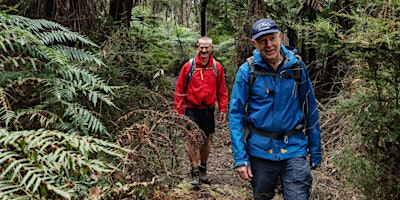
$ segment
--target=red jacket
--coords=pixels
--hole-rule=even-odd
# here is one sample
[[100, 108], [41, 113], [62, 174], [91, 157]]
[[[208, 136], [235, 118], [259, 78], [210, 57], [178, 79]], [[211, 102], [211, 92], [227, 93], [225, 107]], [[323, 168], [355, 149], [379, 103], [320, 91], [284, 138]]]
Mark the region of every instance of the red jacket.
[[[215, 60], [218, 79], [215, 73], [213, 69], [212, 70], [213, 58], [211, 54], [207, 67], [205, 67], [197, 54], [195, 57], [196, 68], [199, 69], [203, 68], [203, 70], [195, 70], [192, 77], [187, 86], [186, 93], [185, 94], [184, 90], [190, 71], [190, 62], [186, 62], [183, 66], [177, 80], [175, 89], [174, 100], [174, 110], [181, 114], [184, 114], [184, 108], [194, 108], [203, 109], [207, 106], [216, 106], [215, 102], [218, 101], [219, 112], [227, 112], [228, 96], [226, 88], [224, 75], [224, 71], [221, 64]], [[186, 95], [186, 102], [185, 99], [185, 95]]]

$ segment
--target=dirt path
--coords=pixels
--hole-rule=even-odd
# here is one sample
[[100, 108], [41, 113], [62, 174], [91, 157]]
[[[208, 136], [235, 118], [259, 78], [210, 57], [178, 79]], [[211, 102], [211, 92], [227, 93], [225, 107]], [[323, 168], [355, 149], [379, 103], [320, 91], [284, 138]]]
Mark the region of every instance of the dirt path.
[[228, 125], [227, 123], [222, 125], [216, 124], [216, 132], [213, 136], [211, 147], [211, 151], [208, 164], [207, 163], [208, 172], [208, 176], [210, 180], [210, 184], [206, 185], [202, 184], [201, 190], [197, 192], [192, 192], [193, 197], [200, 199], [213, 199], [220, 200], [218, 199], [240, 200], [251, 199], [251, 191], [249, 182], [243, 181], [239, 178], [236, 172], [233, 167], [234, 162], [231, 147], [230, 137]]
[[[194, 200], [192, 199], [207, 200], [245, 200], [252, 199], [251, 187], [249, 182], [244, 181], [239, 178], [237, 173], [233, 167], [234, 163], [228, 122], [219, 125], [216, 121], [216, 131], [213, 135], [211, 146], [211, 151], [208, 163], [207, 164], [207, 173], [211, 184], [202, 184], [199, 191], [195, 191], [188, 189], [189, 173], [186, 186], [182, 186], [178, 193], [180, 193], [179, 198], [175, 196], [170, 199], [187, 199]], [[174, 92], [176, 78], [172, 77], [167, 78], [171, 81], [171, 88]], [[278, 200], [282, 199], [280, 194], [277, 194], [274, 200]], [[220, 119], [216, 111], [216, 119]]]

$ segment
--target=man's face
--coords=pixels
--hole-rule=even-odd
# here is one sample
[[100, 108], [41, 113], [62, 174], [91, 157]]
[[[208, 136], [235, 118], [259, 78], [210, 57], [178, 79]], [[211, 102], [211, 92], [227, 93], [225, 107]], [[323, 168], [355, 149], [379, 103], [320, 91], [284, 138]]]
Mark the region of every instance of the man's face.
[[280, 49], [280, 45], [282, 37], [282, 32], [277, 32], [279, 33], [274, 33], [263, 35], [256, 39], [254, 40], [253, 38], [252, 43], [256, 49], [258, 49], [263, 57], [268, 60], [274, 60], [279, 58]]
[[213, 49], [213, 47], [210, 43], [202, 41], [201, 41], [198, 46], [197, 48], [198, 50], [199, 55], [204, 59], [208, 59]]

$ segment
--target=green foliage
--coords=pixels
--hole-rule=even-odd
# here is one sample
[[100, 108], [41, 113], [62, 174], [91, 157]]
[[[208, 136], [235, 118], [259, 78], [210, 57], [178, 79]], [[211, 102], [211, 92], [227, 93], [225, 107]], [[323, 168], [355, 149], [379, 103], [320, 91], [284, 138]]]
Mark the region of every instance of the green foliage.
[[219, 40], [218, 36], [232, 36], [236, 30], [233, 24], [237, 13], [237, 7], [236, 2], [232, 1], [209, 1], [209, 5], [207, 7], [207, 36], [212, 37], [215, 43], [217, 44], [224, 41]]
[[[155, 76], [161, 72], [165, 74], [176, 73], [177, 67], [184, 61], [189, 60], [193, 53], [194, 49], [189, 50], [189, 46], [193, 47], [197, 40], [196, 33], [184, 28], [178, 26], [172, 22], [159, 23], [160, 18], [148, 15], [140, 6], [133, 9], [133, 17], [130, 30], [122, 29], [114, 33], [112, 37], [103, 45], [104, 53], [106, 56], [106, 63], [115, 70], [115, 76], [111, 77], [111, 81], [116, 81], [123, 76], [123, 82], [127, 82], [131, 85], [136, 85], [140, 83], [144, 84], [150, 88], [166, 88], [159, 82], [164, 76]], [[121, 84], [122, 82], [116, 83]]]
[[228, 94], [231, 91], [235, 77], [238, 67], [234, 65], [233, 59], [233, 55], [234, 49], [235, 48], [234, 41], [232, 38], [225, 35], [220, 35], [222, 36], [216, 36], [212, 37], [214, 42], [214, 37], [218, 37], [217, 41], [222, 41], [220, 42], [222, 43], [216, 44], [214, 46], [213, 56], [220, 62], [224, 69], [226, 86], [228, 90]]
[[[0, 128], [0, 178], [0, 194], [2, 199], [57, 199], [61, 198], [70, 199], [81, 199], [89, 196], [89, 190], [96, 185], [101, 185], [105, 186], [109, 185], [106, 174], [111, 172], [116, 169], [110, 162], [122, 159], [126, 150], [106, 141], [101, 140], [91, 137], [85, 137], [72, 135], [57, 131], [50, 131], [41, 129], [36, 131], [8, 131], [4, 128]], [[109, 158], [102, 161], [93, 156], [98, 153], [102, 153]]]
[[35, 129], [44, 128], [57, 129], [72, 133], [85, 134], [95, 133], [108, 134], [107, 129], [98, 118], [99, 114], [93, 109], [103, 102], [110, 106], [114, 106], [109, 97], [113, 94], [113, 88], [109, 86], [98, 76], [91, 71], [103, 66], [103, 62], [90, 52], [81, 48], [75, 46], [96, 47], [98, 46], [79, 34], [72, 32], [56, 23], [41, 19], [33, 19], [12, 15], [0, 14], [0, 44], [1, 50], [0, 63], [0, 72], [1, 76], [0, 83], [0, 91], [2, 98], [0, 110], [0, 118], [5, 126], [10, 130]]
[[[344, 153], [336, 156], [337, 162], [346, 175], [348, 181], [361, 190], [367, 199], [398, 199], [400, 195], [398, 185], [400, 185], [399, 162], [400, 157], [398, 151], [400, 144], [400, 127], [398, 123], [400, 116], [400, 79], [399, 66], [400, 46], [398, 40], [400, 32], [398, 28], [400, 24], [395, 20], [400, 6], [399, 2], [392, 2], [388, 4], [378, 1], [367, 5], [358, 3], [359, 7], [352, 7], [352, 13], [338, 13], [338, 17], [348, 20], [351, 24], [351, 28], [345, 31], [341, 30], [337, 24], [320, 26], [319, 34], [338, 39], [336, 45], [326, 46], [332, 49], [338, 48], [337, 55], [342, 55], [343, 61], [347, 61], [347, 65], [342, 66], [343, 71], [346, 71], [347, 77], [351, 81], [343, 83], [348, 86], [347, 91], [343, 91], [339, 100], [340, 110], [346, 114], [346, 118], [351, 126], [345, 128], [348, 132]], [[356, 12], [361, 10], [365, 12]]]
[[276, 20], [278, 24], [280, 24], [281, 28], [283, 28], [283, 26], [290, 26], [297, 23], [301, 18], [301, 17], [300, 13], [303, 7], [303, 5], [300, 1], [286, 0], [271, 0], [266, 3], [268, 16], [267, 17], [271, 18]]
[[144, 7], [135, 7], [133, 10], [133, 17], [130, 29], [121, 29], [113, 33], [112, 35], [102, 46], [104, 61], [108, 67], [99, 69], [98, 73], [112, 85], [117, 85], [122, 87], [116, 92], [114, 103], [122, 110], [111, 109], [107, 109], [106, 113], [110, 116], [111, 121], [115, 120], [128, 112], [149, 107], [157, 107], [157, 105], [150, 105], [148, 99], [155, 94], [141, 92], [147, 88], [162, 94], [166, 94], [171, 91], [171, 80], [180, 72], [181, 66], [193, 56], [195, 55], [196, 51], [194, 47], [199, 37], [198, 34], [186, 28], [177, 25], [172, 21], [168, 21], [160, 23], [161, 18], [156, 15], [149, 15], [150, 11]]
[[[21, 2], [19, 3], [14, 4], [16, 5], [5, 5], [4, 1], [6, 0], [0, 0], [0, 11], [6, 13], [14, 13], [18, 11], [18, 7], [20, 6]], [[22, 3], [23, 5], [23, 2]]]

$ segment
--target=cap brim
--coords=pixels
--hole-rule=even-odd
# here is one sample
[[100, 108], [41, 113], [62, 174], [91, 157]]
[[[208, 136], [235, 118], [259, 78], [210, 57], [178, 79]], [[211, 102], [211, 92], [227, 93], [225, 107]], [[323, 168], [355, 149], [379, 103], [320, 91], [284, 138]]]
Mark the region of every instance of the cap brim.
[[256, 34], [252, 36], [252, 39], [256, 39], [261, 36], [266, 34], [275, 33], [279, 32], [279, 29], [271, 29], [269, 30], [263, 31]]

